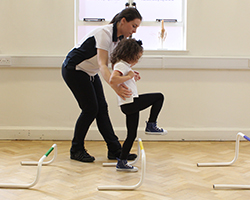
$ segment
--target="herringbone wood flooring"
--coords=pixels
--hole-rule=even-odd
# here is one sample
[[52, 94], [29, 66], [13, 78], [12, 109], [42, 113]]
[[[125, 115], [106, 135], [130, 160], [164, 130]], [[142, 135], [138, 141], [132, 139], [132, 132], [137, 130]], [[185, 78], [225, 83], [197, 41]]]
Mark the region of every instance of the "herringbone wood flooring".
[[[197, 162], [218, 162], [231, 161], [234, 156], [235, 142], [143, 142], [147, 160], [146, 176], [142, 186], [135, 190], [131, 191], [98, 191], [96, 186], [103, 185], [114, 185], [118, 184], [131, 185], [136, 184], [140, 178], [140, 161], [136, 165], [139, 169], [139, 173], [132, 173], [116, 172], [115, 167], [102, 167], [102, 162], [108, 162], [106, 156], [107, 152], [105, 143], [101, 141], [87, 141], [86, 146], [90, 154], [96, 157], [95, 163], [83, 163], [75, 161], [69, 159], [69, 155], [70, 141], [0, 141], [0, 182], [8, 183], [30, 183], [35, 178], [37, 166], [21, 166], [19, 161], [38, 161], [43, 154], [55, 143], [58, 145], [58, 154], [56, 160], [50, 165], [42, 167], [41, 176], [39, 182], [33, 187], [29, 189], [0, 189], [0, 199], [7, 200], [28, 200], [32, 199], [47, 200], [76, 200], [80, 199], [99, 200], [107, 200], [128, 199], [137, 200], [141, 199], [150, 200], [212, 200], [221, 199], [232, 200], [236, 199], [239, 200], [250, 199], [250, 190], [213, 190], [212, 184], [250, 184], [250, 142], [241, 142], [239, 158], [233, 166], [227, 167], [196, 167]], [[132, 152], [137, 152], [137, 141], [133, 148]], [[53, 155], [53, 153], [45, 160], [50, 160]]]

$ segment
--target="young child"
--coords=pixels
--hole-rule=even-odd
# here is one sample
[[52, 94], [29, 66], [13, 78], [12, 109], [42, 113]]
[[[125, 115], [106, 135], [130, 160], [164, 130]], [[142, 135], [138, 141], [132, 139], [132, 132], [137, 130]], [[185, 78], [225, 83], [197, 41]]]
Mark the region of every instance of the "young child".
[[148, 134], [155, 134], [162, 135], [167, 133], [167, 131], [163, 129], [156, 126], [157, 117], [162, 107], [164, 97], [162, 93], [150, 93], [138, 95], [137, 89], [135, 81], [139, 81], [140, 77], [139, 73], [131, 69], [138, 61], [142, 55], [143, 51], [142, 42], [134, 39], [123, 39], [117, 46], [113, 52], [111, 56], [111, 60], [113, 71], [110, 77], [110, 84], [113, 85], [125, 84], [132, 92], [131, 97], [124, 100], [118, 96], [118, 103], [122, 111], [126, 115], [127, 137], [123, 144], [122, 151], [117, 163], [116, 170], [119, 171], [131, 171], [135, 172], [138, 171], [138, 168], [132, 166], [127, 163], [127, 157], [137, 136], [137, 131], [139, 119], [139, 112], [151, 106], [150, 115], [147, 123], [145, 132]]

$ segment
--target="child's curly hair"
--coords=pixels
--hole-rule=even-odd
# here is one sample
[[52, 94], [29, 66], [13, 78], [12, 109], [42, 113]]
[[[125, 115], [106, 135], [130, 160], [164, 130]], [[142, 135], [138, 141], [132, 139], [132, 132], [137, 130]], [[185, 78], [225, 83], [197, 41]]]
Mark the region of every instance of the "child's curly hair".
[[113, 65], [121, 60], [122, 60], [129, 63], [130, 62], [132, 61], [133, 62], [138, 60], [139, 58], [139, 53], [143, 53], [143, 50], [142, 43], [139, 39], [138, 41], [134, 39], [124, 39], [120, 41], [120, 42], [114, 50], [112, 54], [111, 53], [111, 58], [112, 68], [113, 66]]

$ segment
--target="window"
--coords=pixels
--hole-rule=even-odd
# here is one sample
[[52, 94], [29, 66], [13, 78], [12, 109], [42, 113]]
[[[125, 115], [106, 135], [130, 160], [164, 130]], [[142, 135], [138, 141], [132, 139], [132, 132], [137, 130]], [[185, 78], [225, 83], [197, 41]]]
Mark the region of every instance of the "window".
[[[137, 32], [132, 36], [137, 39], [141, 39], [145, 50], [186, 50], [186, 0], [75, 0], [75, 43], [79, 42], [83, 36], [91, 30], [99, 26], [104, 25], [109, 23], [113, 16], [125, 8], [125, 4], [135, 5], [141, 14], [143, 18], [141, 25], [137, 30]], [[162, 26], [164, 27], [165, 31], [161, 35]]]

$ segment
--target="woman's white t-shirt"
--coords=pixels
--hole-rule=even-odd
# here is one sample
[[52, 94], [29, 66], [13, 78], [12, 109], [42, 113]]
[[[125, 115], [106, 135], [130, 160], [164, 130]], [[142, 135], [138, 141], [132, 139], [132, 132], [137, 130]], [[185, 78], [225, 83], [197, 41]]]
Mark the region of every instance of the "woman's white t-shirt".
[[[88, 38], [92, 36], [95, 39], [96, 45], [95, 47], [101, 49], [108, 51], [108, 55], [110, 58], [110, 55], [117, 44], [117, 42], [112, 42], [113, 26], [113, 24], [109, 24], [104, 26], [103, 26], [96, 29], [91, 32], [80, 41], [80, 44]], [[82, 70], [89, 74], [91, 76], [92, 76], [96, 75], [99, 71], [99, 66], [97, 61], [97, 57], [95, 54], [95, 56], [85, 60], [77, 65], [76, 68], [78, 70]], [[110, 61], [110, 59], [107, 60]]]
[[90, 76], [94, 76], [100, 71], [99, 66], [97, 60], [97, 49], [102, 49], [108, 52], [108, 60], [110, 63], [110, 55], [114, 49], [123, 37], [124, 36], [121, 36], [117, 37], [117, 23], [113, 23], [115, 24], [110, 24], [99, 27], [95, 29], [89, 33], [69, 52], [64, 61], [63, 66], [67, 68], [72, 69], [81, 70], [85, 72]]
[[[128, 99], [127, 97], [124, 101], [118, 94], [118, 105], [120, 106], [124, 104], [132, 103], [133, 102], [135, 97], [138, 97], [138, 93], [136, 83], [134, 78], [133, 78], [124, 82], [125, 85], [131, 90], [132, 94]], [[130, 66], [130, 64], [124, 61], [120, 61], [114, 65], [114, 70], [116, 70], [120, 72], [124, 77], [126, 75], [130, 72], [128, 71], [133, 71]]]

